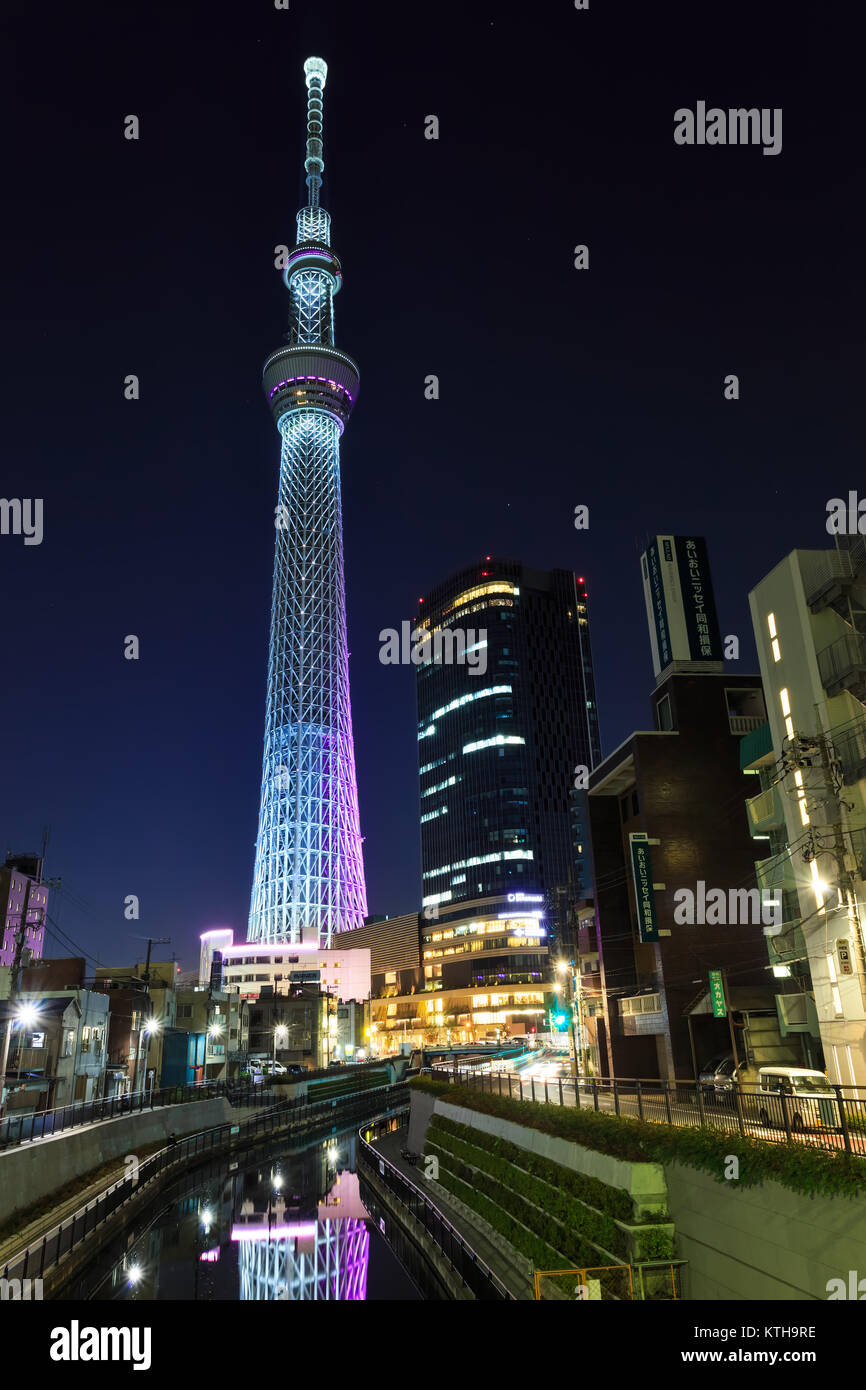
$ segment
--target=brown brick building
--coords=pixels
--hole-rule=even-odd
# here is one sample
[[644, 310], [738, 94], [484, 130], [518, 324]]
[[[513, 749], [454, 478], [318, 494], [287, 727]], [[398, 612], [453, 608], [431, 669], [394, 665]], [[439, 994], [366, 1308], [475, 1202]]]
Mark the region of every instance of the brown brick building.
[[[601, 1071], [621, 1078], [689, 1078], [695, 1075], [687, 1016], [703, 998], [703, 1010], [693, 1017], [697, 1065], [730, 1047], [729, 1025], [706, 1010], [709, 969], [725, 970], [736, 1028], [742, 1031], [745, 1020], [737, 1010], [738, 996], [755, 1001], [755, 986], [767, 988], [767, 1009], [773, 1009], [763, 921], [688, 925], [675, 921], [677, 891], [688, 890], [700, 899], [699, 881], [709, 890], [755, 889], [754, 864], [770, 847], [750, 836], [743, 802], [753, 788], [740, 769], [740, 738], [766, 719], [760, 676], [729, 676], [721, 671], [679, 670], [662, 677], [652, 695], [653, 731], [636, 732], [591, 773], [589, 801], [595, 872], [597, 942], [605, 1012], [597, 1021]], [[645, 925], [639, 932], [631, 834], [645, 835], [651, 879], [647, 892], [654, 905], [655, 931], [650, 923], [651, 906], [640, 914]], [[739, 898], [740, 916], [754, 917], [754, 900], [746, 914]]]

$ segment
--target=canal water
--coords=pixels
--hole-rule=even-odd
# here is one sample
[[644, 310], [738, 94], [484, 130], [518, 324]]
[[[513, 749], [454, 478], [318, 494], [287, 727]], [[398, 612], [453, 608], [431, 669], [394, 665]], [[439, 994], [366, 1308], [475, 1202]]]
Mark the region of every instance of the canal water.
[[160, 1197], [59, 1296], [63, 1299], [142, 1301], [166, 1300], [249, 1301], [398, 1301], [424, 1298], [425, 1271], [419, 1268], [413, 1280], [386, 1239], [386, 1219], [365, 1204], [356, 1170], [356, 1129], [295, 1148], [286, 1140], [273, 1139], [252, 1154], [218, 1160], [188, 1175]]

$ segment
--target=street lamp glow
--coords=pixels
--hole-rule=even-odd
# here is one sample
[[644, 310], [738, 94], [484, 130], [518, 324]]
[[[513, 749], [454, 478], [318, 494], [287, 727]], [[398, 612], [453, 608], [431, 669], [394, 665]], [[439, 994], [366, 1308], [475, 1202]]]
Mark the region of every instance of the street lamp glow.
[[209, 1027], [209, 1036], [213, 1038], [221, 1035], [223, 1031], [222, 1025], [215, 1023]]
[[201, 1214], [201, 1221], [205, 1231], [209, 1231], [211, 1225], [213, 1221], [213, 1214], [209, 1208], [205, 1208]]
[[20, 1028], [28, 1028], [38, 1021], [40, 1014], [39, 1008], [35, 1005], [31, 1004], [23, 1004], [18, 1007], [16, 1016]]
[[146, 1021], [143, 1028], [145, 1035], [150, 1036], [156, 1033], [160, 1030], [162, 1025], [160, 1020], [157, 1018], [151, 1018]]
[[137, 1284], [141, 1279], [143, 1275], [143, 1271], [141, 1265], [135, 1264], [129, 1268], [128, 1273], [129, 1283], [133, 1285]]

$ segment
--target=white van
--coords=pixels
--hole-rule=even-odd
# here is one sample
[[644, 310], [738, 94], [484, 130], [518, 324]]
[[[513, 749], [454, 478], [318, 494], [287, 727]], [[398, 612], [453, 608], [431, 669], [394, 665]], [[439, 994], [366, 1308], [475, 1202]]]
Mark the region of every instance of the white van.
[[836, 1095], [825, 1074], [817, 1070], [780, 1066], [759, 1067], [754, 1101], [762, 1124], [784, 1129], [785, 1122], [782, 1095], [792, 1129], [796, 1132], [819, 1128], [838, 1129], [839, 1117]]

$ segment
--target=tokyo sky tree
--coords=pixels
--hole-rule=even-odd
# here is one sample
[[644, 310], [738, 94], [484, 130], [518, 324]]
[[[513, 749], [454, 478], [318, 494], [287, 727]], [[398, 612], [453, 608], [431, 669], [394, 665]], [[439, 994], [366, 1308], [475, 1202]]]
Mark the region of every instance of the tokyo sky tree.
[[323, 169], [322, 96], [328, 69], [323, 59], [309, 58], [304, 65], [308, 95], [306, 167], [307, 204], [297, 213], [297, 244], [287, 258], [284, 277], [290, 298], [289, 343], [270, 355], [263, 366], [263, 386], [282, 440], [261, 799], [248, 940], [275, 943], [306, 941], [328, 947], [333, 932], [362, 926], [366, 905], [350, 704], [341, 509], [339, 441], [360, 387], [356, 362], [334, 347], [334, 298], [342, 282], [340, 262], [330, 247], [330, 216], [319, 203]]

